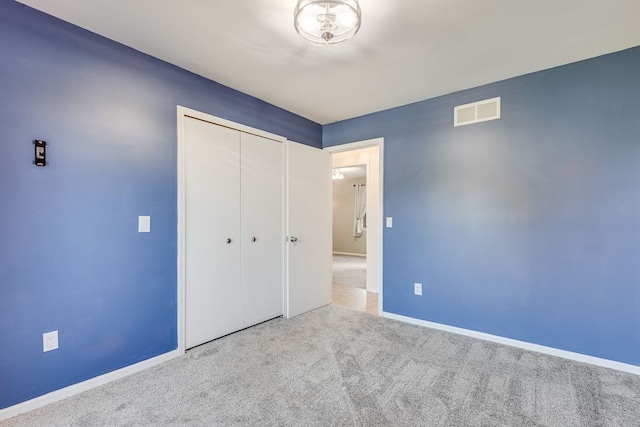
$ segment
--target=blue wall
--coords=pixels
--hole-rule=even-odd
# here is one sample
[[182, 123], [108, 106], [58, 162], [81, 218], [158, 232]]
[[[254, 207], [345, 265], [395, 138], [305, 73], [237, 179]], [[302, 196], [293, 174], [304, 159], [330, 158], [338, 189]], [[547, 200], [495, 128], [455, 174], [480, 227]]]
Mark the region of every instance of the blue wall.
[[[176, 305], [177, 180], [176, 175], [176, 104], [189, 107], [319, 147], [321, 143], [321, 126], [249, 96], [207, 80], [9, 0], [0, 1], [0, 409], [149, 358], [177, 348]], [[33, 139], [48, 140], [48, 166], [42, 169], [33, 165]], [[42, 332], [59, 330], [60, 350], [42, 353]], [[151, 215], [152, 233], [137, 234], [137, 215]]]
[[[384, 215], [394, 217], [394, 227], [384, 231], [384, 311], [636, 365], [640, 362], [640, 47], [333, 124], [323, 126], [323, 145], [327, 146], [384, 136]], [[494, 121], [453, 128], [453, 106], [498, 96], [502, 97], [502, 119]], [[413, 282], [423, 282], [424, 297], [413, 296]]]

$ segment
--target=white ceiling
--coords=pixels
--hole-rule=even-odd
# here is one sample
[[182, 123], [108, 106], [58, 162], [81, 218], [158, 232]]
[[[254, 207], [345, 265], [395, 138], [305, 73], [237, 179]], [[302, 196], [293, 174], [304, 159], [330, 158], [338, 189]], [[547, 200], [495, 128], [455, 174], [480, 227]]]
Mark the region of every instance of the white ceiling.
[[363, 16], [362, 28], [354, 38], [341, 45], [326, 47], [309, 44], [294, 31], [292, 13], [297, 0], [18, 0], [23, 3], [198, 74], [323, 124], [357, 116], [520, 75], [640, 45], [640, 0], [360, 0]]

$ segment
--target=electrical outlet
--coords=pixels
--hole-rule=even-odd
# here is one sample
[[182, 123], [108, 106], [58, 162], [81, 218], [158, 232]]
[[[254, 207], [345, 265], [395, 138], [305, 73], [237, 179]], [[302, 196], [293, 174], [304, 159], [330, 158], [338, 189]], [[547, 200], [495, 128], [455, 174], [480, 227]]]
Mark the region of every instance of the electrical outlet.
[[422, 284], [420, 283], [414, 283], [414, 294], [420, 296], [422, 295]]
[[59, 348], [58, 339], [58, 331], [56, 330], [51, 332], [45, 333], [43, 335], [43, 352], [46, 352], [57, 349]]

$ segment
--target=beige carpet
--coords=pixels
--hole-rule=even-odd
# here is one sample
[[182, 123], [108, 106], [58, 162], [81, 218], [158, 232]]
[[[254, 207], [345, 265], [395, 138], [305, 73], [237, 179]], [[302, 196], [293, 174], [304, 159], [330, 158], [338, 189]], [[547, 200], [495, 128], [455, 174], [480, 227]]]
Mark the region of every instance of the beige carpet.
[[358, 426], [637, 426], [640, 419], [640, 377], [444, 332], [431, 330], [333, 306], [328, 306], [289, 320], [280, 318], [200, 346], [183, 357], [51, 405], [0, 423], [5, 426]]
[[366, 270], [367, 266], [366, 261], [366, 257], [349, 256], [339, 255], [333, 255], [333, 283], [341, 284], [342, 285], [366, 289]]

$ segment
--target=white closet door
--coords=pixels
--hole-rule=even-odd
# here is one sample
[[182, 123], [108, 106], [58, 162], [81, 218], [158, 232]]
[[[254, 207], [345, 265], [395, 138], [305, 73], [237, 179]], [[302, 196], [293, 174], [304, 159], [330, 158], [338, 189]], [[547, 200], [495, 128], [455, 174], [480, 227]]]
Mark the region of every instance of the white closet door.
[[248, 327], [283, 314], [283, 257], [284, 243], [283, 220], [283, 143], [242, 132], [241, 139], [241, 203], [242, 265], [241, 272], [242, 294], [242, 327]]
[[186, 118], [185, 122], [186, 240], [186, 284], [185, 288], [186, 298], [186, 348], [190, 348], [235, 331], [241, 329], [240, 260], [240, 132], [195, 119]]
[[291, 317], [331, 303], [331, 255], [332, 235], [331, 231], [332, 211], [331, 193], [332, 189], [331, 178], [331, 165], [330, 154], [322, 150], [299, 144], [289, 142], [287, 163], [288, 171], [287, 185], [288, 189], [288, 234], [290, 239], [288, 246], [288, 304], [286, 316]]

